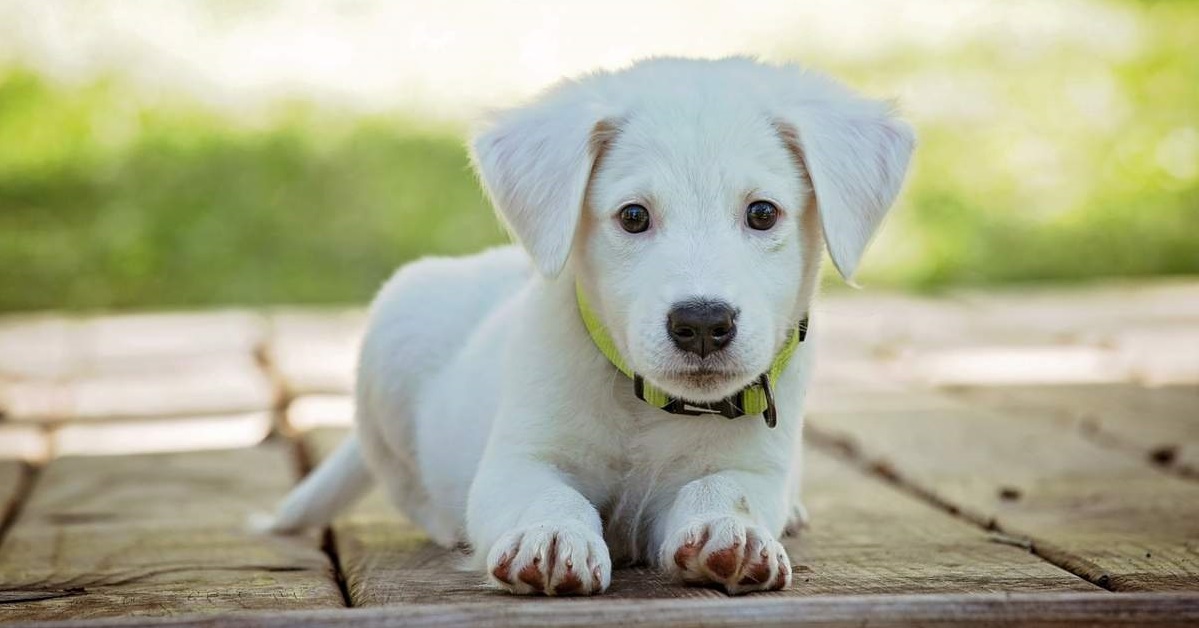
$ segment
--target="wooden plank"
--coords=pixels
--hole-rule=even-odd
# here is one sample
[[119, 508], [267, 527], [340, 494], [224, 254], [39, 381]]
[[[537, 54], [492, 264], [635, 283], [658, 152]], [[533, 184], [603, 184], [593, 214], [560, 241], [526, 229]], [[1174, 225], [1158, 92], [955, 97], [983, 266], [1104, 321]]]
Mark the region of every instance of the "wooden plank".
[[18, 500], [21, 493], [26, 471], [24, 466], [17, 462], [9, 460], [0, 460], [0, 542], [2, 542], [5, 529], [5, 524], [19, 505]]
[[1057, 413], [1076, 423], [1084, 434], [1090, 434], [1098, 442], [1131, 451], [1161, 465], [1175, 468], [1189, 475], [1199, 477], [1199, 385], [1150, 388], [1129, 384], [1102, 386], [1056, 386], [972, 387], [955, 389], [954, 393], [965, 401], [1016, 412], [1044, 410]]
[[117, 455], [250, 447], [261, 443], [272, 430], [273, 416], [269, 411], [190, 417], [163, 417], [97, 422], [77, 422], [62, 425], [53, 430], [53, 448], [58, 456], [86, 455]]
[[0, 621], [238, 612], [251, 609], [302, 609], [340, 607], [343, 603], [330, 563], [316, 537], [280, 538], [253, 534], [246, 527], [248, 515], [268, 509], [293, 485], [293, 460], [285, 443], [250, 449], [141, 456], [60, 458], [46, 467], [0, 550]]
[[289, 403], [285, 413], [285, 423], [288, 428], [297, 432], [304, 432], [323, 427], [349, 427], [353, 424], [354, 405], [353, 398], [346, 395], [316, 394], [302, 396], [294, 399]]
[[54, 316], [8, 317], [0, 320], [0, 414], [16, 421], [50, 422], [157, 416], [244, 412], [273, 408], [278, 395], [258, 364], [256, 355], [265, 338], [265, 318], [242, 310], [191, 313], [133, 314], [82, 319]]
[[1098, 588], [997, 537], [870, 477], [811, 446], [805, 456], [805, 504], [811, 516], [811, 523], [797, 538], [785, 541], [795, 567], [794, 592], [801, 595], [826, 594], [851, 595], [871, 594], [1102, 591]]
[[157, 370], [165, 363], [216, 355], [253, 354], [263, 341], [265, 334], [265, 320], [260, 315], [245, 311], [225, 310], [205, 312], [126, 314], [86, 318], [77, 318], [54, 315], [21, 315], [0, 317], [0, 374], [21, 378], [60, 379], [106, 373], [131, 373]]
[[1194, 324], [1199, 318], [1199, 282], [1192, 279], [1155, 281], [1113, 282], [1103, 285], [1058, 285], [1035, 289], [1025, 286], [1009, 289], [964, 290], [953, 293], [953, 299], [966, 305], [976, 313], [972, 318], [987, 329], [1004, 329], [1021, 331], [1025, 338], [1030, 332], [1042, 338], [1048, 334], [1055, 335], [1062, 341], [1085, 342], [1110, 341], [1121, 331], [1130, 327], [1160, 328], [1166, 326]]
[[[818, 376], [819, 381], [814, 381], [809, 388], [805, 402], [805, 410], [808, 414], [864, 411], [897, 410], [917, 411], [926, 410], [948, 410], [962, 407], [968, 402], [938, 390], [915, 388], [890, 381], [886, 386], [841, 385], [829, 383]], [[818, 371], [828, 365], [827, 361], [817, 367]]]
[[87, 343], [82, 372], [144, 371], [157, 369], [162, 363], [224, 355], [253, 355], [263, 344], [267, 331], [267, 321], [259, 313], [237, 310], [216, 310], [216, 311], [127, 314], [97, 317], [86, 320], [82, 331], [83, 341]]
[[40, 463], [49, 459], [51, 452], [51, 438], [45, 426], [5, 421], [0, 418], [0, 460], [17, 459]]
[[1113, 595], [1016, 593], [882, 596], [824, 596], [801, 598], [758, 595], [735, 599], [678, 600], [616, 600], [608, 598], [574, 599], [531, 599], [526, 604], [497, 606], [485, 603], [442, 605], [410, 605], [382, 608], [272, 613], [245, 613], [234, 616], [165, 618], [132, 618], [94, 622], [56, 622], [44, 624], [18, 624], [32, 628], [63, 628], [113, 626], [172, 626], [178, 628], [204, 628], [214, 626], [296, 627], [319, 626], [351, 626], [359, 628], [481, 626], [518, 626], [537, 627], [613, 625], [650, 627], [723, 626], [887, 627], [944, 625], [1052, 627], [1071, 626], [1192, 626], [1199, 621], [1199, 597], [1185, 594], [1151, 593]]
[[810, 434], [819, 441], [840, 444], [866, 463], [983, 524], [991, 524], [1016, 537], [1028, 537], [1038, 554], [1098, 584], [1116, 590], [1199, 590], [1199, 485], [1161, 473], [1136, 456], [1123, 455], [1090, 441], [1062, 417], [1042, 412], [992, 412], [980, 409], [969, 410], [823, 413], [809, 417]]
[[[797, 574], [791, 590], [776, 595], [820, 595], [825, 594], [1074, 591], [1100, 592], [1098, 588], [1012, 545], [996, 542], [987, 533], [904, 494], [816, 450], [808, 456], [807, 504], [814, 523], [797, 538], [785, 540]], [[454, 552], [435, 547], [421, 531], [393, 510], [378, 489], [333, 527], [337, 549], [354, 607], [399, 604], [454, 604], [477, 600], [495, 604], [520, 603], [522, 598], [496, 595], [482, 587], [483, 581], [478, 573], [455, 569], [460, 557]], [[681, 587], [649, 569], [630, 569], [617, 572], [607, 598], [634, 598], [723, 597], [713, 590]], [[311, 434], [307, 440], [316, 460], [330, 453], [345, 431], [326, 429]]]
[[60, 316], [44, 315], [10, 315], [0, 318], [0, 375], [13, 378], [36, 377], [61, 377], [73, 371], [79, 360], [79, 346], [76, 340], [77, 323], [73, 320]]
[[1152, 326], [1142, 323], [1137, 326], [1123, 329], [1116, 333], [1111, 343], [1129, 366], [1135, 381], [1151, 385], [1194, 384], [1199, 383], [1199, 314], [1192, 320], [1181, 325], [1165, 326]]
[[1098, 384], [1131, 381], [1134, 373], [1118, 352], [1108, 348], [1079, 345], [1034, 344], [1004, 345], [971, 343], [945, 348], [908, 347], [887, 363], [894, 380], [921, 385], [946, 386], [1043, 384]]
[[971, 335], [970, 311], [961, 303], [948, 299], [935, 299], [894, 292], [874, 290], [867, 292], [839, 291], [826, 295], [816, 304], [812, 317], [813, 335], [823, 334], [826, 339], [817, 342], [832, 344], [851, 353], [867, 353], [877, 356], [894, 352], [898, 348], [916, 343], [925, 346], [954, 346]]
[[0, 384], [0, 393], [8, 420], [37, 422], [86, 421], [162, 416], [180, 416], [235, 413], [265, 410], [275, 407], [279, 393], [251, 354], [226, 354], [205, 358], [191, 358], [161, 363], [151, 372], [111, 373], [92, 375], [65, 380], [18, 380]]
[[832, 295], [817, 308], [814, 325], [827, 336], [820, 345], [829, 347], [836, 360], [822, 360], [817, 374], [846, 359], [853, 363], [853, 372], [913, 383], [953, 384], [1096, 383], [1106, 382], [1191, 383], [1199, 382], [1199, 353], [1192, 349], [1199, 335], [1199, 282], [1191, 281], [1152, 284], [1056, 287], [1048, 290], [957, 292], [948, 298], [930, 299], [876, 292]]
[[271, 331], [266, 353], [268, 363], [282, 381], [291, 396], [310, 394], [344, 394], [351, 391], [359, 344], [365, 325], [365, 313], [359, 310], [286, 310], [273, 313], [270, 318]]

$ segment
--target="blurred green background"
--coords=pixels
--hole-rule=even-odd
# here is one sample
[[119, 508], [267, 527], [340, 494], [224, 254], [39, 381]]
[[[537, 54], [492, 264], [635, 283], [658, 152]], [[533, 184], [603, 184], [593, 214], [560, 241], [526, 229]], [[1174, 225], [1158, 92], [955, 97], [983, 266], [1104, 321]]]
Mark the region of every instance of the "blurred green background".
[[[232, 304], [364, 302], [399, 263], [422, 255], [465, 253], [505, 239], [467, 166], [462, 117], [429, 115], [408, 107], [354, 108], [296, 96], [272, 99], [248, 115], [179, 90], [147, 93], [142, 82], [111, 66], [65, 80], [39, 66], [35, 56], [0, 55], [0, 310], [130, 308]], [[902, 199], [858, 277], [865, 284], [931, 290], [966, 284], [1197, 273], [1199, 265], [1199, 3], [1185, 2], [1071, 3], [1085, 17], [1091, 9], [1133, 34], [1106, 54], [1104, 32], [1085, 23], [1018, 41], [1005, 36], [967, 38], [935, 47], [899, 42], [865, 54], [822, 54], [782, 40], [766, 42], [776, 59], [802, 59], [876, 96], [896, 95], [918, 128], [920, 147]], [[1013, 17], [1013, 32], [1036, 29], [1041, 3]]]

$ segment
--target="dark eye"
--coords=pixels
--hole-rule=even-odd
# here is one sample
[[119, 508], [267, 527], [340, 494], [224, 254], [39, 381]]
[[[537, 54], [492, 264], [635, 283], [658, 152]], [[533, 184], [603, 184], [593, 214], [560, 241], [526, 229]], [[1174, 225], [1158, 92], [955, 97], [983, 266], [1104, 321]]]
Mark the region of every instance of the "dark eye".
[[756, 230], [768, 230], [774, 226], [777, 220], [778, 214], [778, 210], [775, 205], [767, 201], [758, 200], [749, 205], [746, 211], [746, 221], [749, 227]]
[[645, 231], [649, 228], [650, 222], [650, 216], [648, 211], [644, 206], [636, 204], [631, 204], [622, 208], [619, 214], [619, 218], [622, 228], [629, 233], [640, 233]]

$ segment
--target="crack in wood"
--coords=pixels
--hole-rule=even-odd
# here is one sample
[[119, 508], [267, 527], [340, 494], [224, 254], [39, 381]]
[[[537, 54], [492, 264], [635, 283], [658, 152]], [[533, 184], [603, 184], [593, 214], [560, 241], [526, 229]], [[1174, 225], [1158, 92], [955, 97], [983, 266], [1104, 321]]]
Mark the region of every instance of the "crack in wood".
[[56, 590], [24, 590], [20, 589], [6, 590], [0, 590], [0, 605], [15, 604], [48, 600], [83, 595], [87, 593], [86, 589], [79, 587]]
[[[338, 552], [335, 534], [331, 526], [322, 529], [322, 542], [321, 549], [325, 554], [330, 562], [335, 581], [342, 597], [343, 604], [347, 607], [354, 607], [353, 600], [348, 588], [347, 581]], [[301, 479], [315, 468], [314, 457], [308, 449], [302, 439], [287, 437], [292, 446], [299, 474]]]
[[342, 597], [344, 605], [349, 608], [354, 606], [352, 597], [348, 588], [348, 584], [343, 570], [333, 530], [332, 527], [324, 529], [322, 549], [328, 557], [333, 567], [333, 574]]
[[61, 590], [72, 591], [78, 594], [88, 587], [120, 587], [138, 583], [158, 576], [183, 573], [247, 572], [290, 573], [308, 571], [308, 567], [288, 565], [260, 565], [212, 566], [198, 565], [151, 569], [146, 569], [124, 575], [118, 574], [109, 574], [79, 577], [57, 581], [48, 581], [44, 580], [18, 583], [8, 583], [0, 588], [0, 597], [10, 592], [52, 591]]

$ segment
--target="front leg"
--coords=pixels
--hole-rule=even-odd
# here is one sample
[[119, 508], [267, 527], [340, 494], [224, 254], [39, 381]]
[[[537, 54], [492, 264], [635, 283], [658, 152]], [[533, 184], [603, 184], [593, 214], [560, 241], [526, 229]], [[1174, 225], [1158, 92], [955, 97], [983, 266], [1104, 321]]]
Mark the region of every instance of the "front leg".
[[471, 541], [477, 552], [486, 556], [487, 575], [492, 584], [515, 594], [589, 595], [603, 592], [610, 585], [611, 559], [602, 535], [602, 525], [598, 510], [578, 491], [570, 486], [561, 472], [549, 464], [513, 455], [505, 459], [484, 461], [470, 492], [467, 522]]
[[724, 471], [695, 480], [682, 487], [661, 526], [659, 537], [663, 539], [658, 555], [659, 566], [685, 583], [718, 586], [730, 594], [785, 589], [791, 583], [791, 565], [785, 549], [776, 539], [773, 530], [780, 528], [785, 517], [785, 506], [778, 487], [782, 479], [747, 472]]

